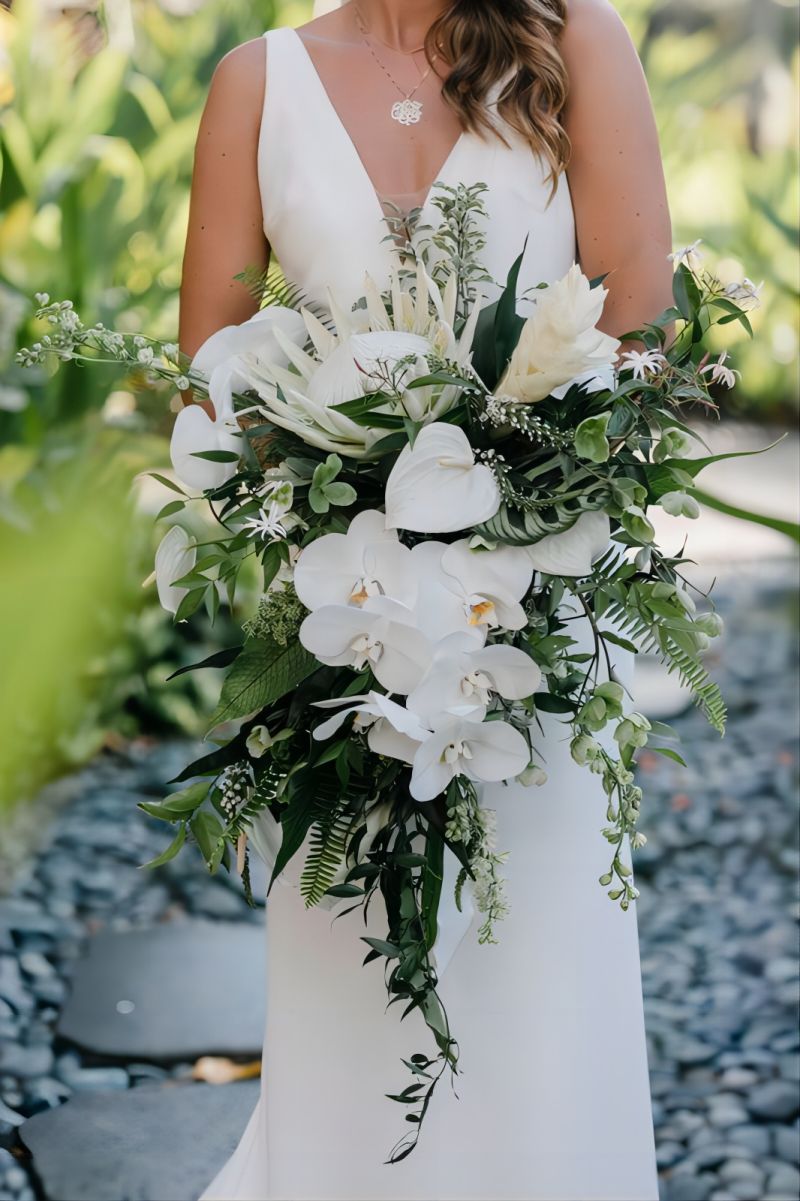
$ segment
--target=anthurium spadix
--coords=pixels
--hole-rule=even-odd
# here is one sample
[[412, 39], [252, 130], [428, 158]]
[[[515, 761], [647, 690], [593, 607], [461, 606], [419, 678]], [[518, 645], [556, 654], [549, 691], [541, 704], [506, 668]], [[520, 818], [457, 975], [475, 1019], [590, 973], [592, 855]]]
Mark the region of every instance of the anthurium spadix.
[[594, 561], [608, 549], [610, 534], [610, 522], [607, 513], [596, 511], [582, 513], [573, 525], [564, 531], [546, 536], [533, 545], [524, 548], [534, 568], [541, 573], [578, 578], [590, 575]]
[[308, 615], [300, 627], [299, 638], [302, 645], [322, 663], [332, 666], [349, 666], [357, 670], [369, 667], [380, 684], [389, 691], [407, 695], [423, 677], [431, 658], [431, 646], [424, 634], [416, 627], [413, 612], [401, 604], [381, 595], [367, 598], [362, 606], [344, 605], [325, 605]]
[[459, 531], [488, 520], [496, 514], [500, 506], [500, 494], [493, 472], [484, 464], [476, 464], [473, 450], [463, 429], [446, 423], [436, 422], [426, 426], [419, 432], [413, 445], [404, 448], [391, 471], [386, 487], [386, 523], [388, 528], [398, 528], [420, 533], [445, 533]]
[[178, 479], [189, 488], [205, 491], [221, 487], [234, 475], [237, 469], [236, 458], [219, 462], [198, 457], [198, 453], [225, 451], [238, 457], [242, 452], [241, 434], [236, 420], [231, 411], [224, 411], [213, 420], [197, 402], [186, 406], [177, 414], [173, 427], [170, 444], [170, 455], [173, 468]]
[[173, 582], [187, 574], [193, 569], [196, 561], [196, 548], [183, 526], [175, 525], [170, 528], [161, 540], [155, 555], [155, 581], [160, 604], [165, 610], [174, 614], [189, 589], [182, 587], [176, 587]]
[[596, 328], [602, 313], [608, 290], [600, 286], [594, 287], [575, 263], [565, 277], [537, 293], [534, 311], [525, 323], [506, 370], [495, 391], [497, 395], [523, 402], [536, 402], [544, 399], [556, 388], [591, 370], [602, 370], [613, 361], [621, 342]]
[[497, 782], [515, 777], [529, 765], [530, 751], [526, 738], [512, 726], [502, 721], [477, 721], [462, 717], [447, 717], [437, 723], [431, 736], [420, 744], [413, 761], [410, 794], [418, 801], [432, 800], [444, 791], [455, 776], [463, 775], [476, 782]]
[[431, 667], [421, 682], [408, 697], [407, 708], [424, 721], [435, 720], [445, 713], [481, 720], [494, 696], [498, 695], [510, 701], [528, 697], [536, 690], [541, 680], [541, 673], [536, 663], [521, 649], [501, 644], [484, 645], [471, 633], [456, 633], [442, 640], [436, 647]]
[[294, 584], [298, 597], [307, 608], [313, 611], [324, 605], [362, 605], [371, 596], [385, 595], [408, 606], [413, 605], [416, 595], [416, 582], [411, 563], [411, 551], [400, 543], [396, 532], [386, 529], [384, 515], [376, 510], [367, 510], [353, 518], [346, 534], [326, 534], [303, 549], [295, 567]]
[[417, 716], [382, 694], [373, 691], [366, 695], [315, 702], [316, 707], [323, 708], [339, 707], [339, 712], [313, 729], [313, 737], [318, 740], [328, 739], [339, 730], [349, 715], [355, 714], [353, 730], [366, 730], [368, 744], [371, 750], [377, 754], [411, 763], [420, 743], [430, 735], [430, 731], [420, 721]]

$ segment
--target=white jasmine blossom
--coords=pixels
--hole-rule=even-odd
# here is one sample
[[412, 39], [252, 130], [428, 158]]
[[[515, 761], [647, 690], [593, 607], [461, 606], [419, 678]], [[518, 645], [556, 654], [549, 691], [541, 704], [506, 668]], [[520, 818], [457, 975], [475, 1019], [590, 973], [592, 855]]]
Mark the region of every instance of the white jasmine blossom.
[[621, 354], [621, 362], [632, 371], [633, 378], [644, 381], [648, 375], [654, 376], [660, 374], [668, 362], [666, 358], [662, 353], [651, 350], [641, 351], [631, 350]]
[[735, 387], [737, 379], [741, 376], [740, 372], [726, 365], [729, 355], [728, 351], [723, 351], [716, 362], [709, 364], [702, 369], [702, 374], [710, 376], [712, 384], [719, 384], [731, 389]]

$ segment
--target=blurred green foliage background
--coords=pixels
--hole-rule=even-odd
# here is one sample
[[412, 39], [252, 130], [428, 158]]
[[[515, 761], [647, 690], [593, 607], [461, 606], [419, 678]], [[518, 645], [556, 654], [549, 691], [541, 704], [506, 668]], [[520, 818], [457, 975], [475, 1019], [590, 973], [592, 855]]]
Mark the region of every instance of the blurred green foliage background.
[[[64, 9], [43, 0], [13, 0], [10, 10], [0, 7], [0, 561], [18, 599], [0, 609], [0, 646], [7, 692], [18, 700], [2, 716], [8, 749], [0, 762], [0, 804], [32, 789], [43, 778], [116, 737], [177, 728], [199, 734], [215, 687], [213, 672], [191, 673], [166, 686], [169, 671], [237, 638], [229, 617], [213, 628], [201, 610], [177, 636], [168, 617], [158, 609], [153, 586], [141, 588], [152, 567], [152, 516], [161, 504], [136, 476], [167, 464], [168, 395], [145, 382], [68, 365], [57, 373], [24, 371], [12, 362], [17, 346], [35, 341], [33, 292], [72, 298], [85, 320], [174, 339], [194, 140], [213, 68], [228, 49], [276, 24], [300, 24], [310, 16], [310, 2], [273, 0], [115, 0]], [[798, 199], [798, 0], [616, 0], [644, 61], [659, 119], [677, 246], [702, 238], [722, 277], [764, 279], [764, 306], [755, 316], [756, 340], [736, 348], [743, 384], [724, 404], [729, 411], [786, 421], [797, 402]], [[102, 538], [91, 523], [101, 513]]]

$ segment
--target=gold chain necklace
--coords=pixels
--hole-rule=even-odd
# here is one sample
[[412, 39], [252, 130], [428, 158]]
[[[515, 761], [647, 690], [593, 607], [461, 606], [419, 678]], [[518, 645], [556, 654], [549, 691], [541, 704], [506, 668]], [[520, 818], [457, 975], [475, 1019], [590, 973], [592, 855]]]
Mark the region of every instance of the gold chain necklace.
[[[376, 63], [393, 85], [400, 93], [403, 98], [392, 105], [390, 112], [392, 119], [405, 126], [416, 124], [420, 121], [423, 114], [423, 105], [421, 101], [414, 99], [415, 94], [431, 73], [438, 54], [433, 58], [415, 86], [410, 91], [406, 91], [394, 78], [383, 62], [379, 59], [367, 37], [367, 33], [362, 16], [358, 7], [354, 5], [354, 14], [363, 40]], [[410, 51], [412, 55], [418, 51]]]

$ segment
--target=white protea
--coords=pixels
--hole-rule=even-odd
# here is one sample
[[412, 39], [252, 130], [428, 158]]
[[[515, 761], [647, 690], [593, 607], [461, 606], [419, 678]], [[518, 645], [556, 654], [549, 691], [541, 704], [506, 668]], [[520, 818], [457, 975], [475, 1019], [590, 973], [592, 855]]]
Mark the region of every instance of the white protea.
[[329, 289], [327, 297], [335, 333], [307, 308], [301, 310], [312, 349], [304, 350], [282, 330], [275, 329], [275, 338], [290, 366], [261, 359], [253, 367], [249, 381], [261, 396], [263, 416], [319, 448], [354, 458], [368, 458], [376, 441], [385, 435], [385, 428], [361, 425], [335, 407], [382, 390], [392, 397], [377, 411], [403, 413], [419, 422], [434, 422], [452, 406], [459, 396], [458, 386], [439, 383], [414, 387], [414, 382], [432, 373], [431, 363], [445, 360], [461, 373], [469, 369], [470, 350], [481, 303], [478, 296], [460, 337], [455, 336], [456, 279], [454, 275], [442, 292], [419, 263], [415, 276], [403, 277], [395, 269], [390, 286], [391, 306], [387, 307], [374, 280], [367, 274], [364, 283], [366, 307], [348, 312]]

